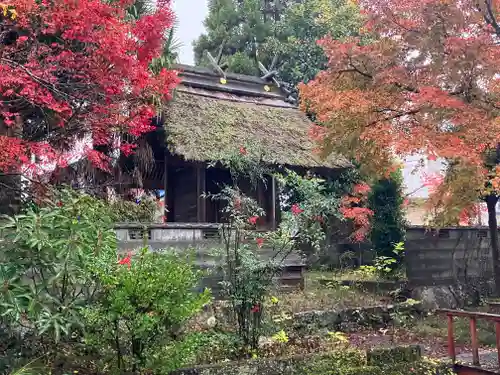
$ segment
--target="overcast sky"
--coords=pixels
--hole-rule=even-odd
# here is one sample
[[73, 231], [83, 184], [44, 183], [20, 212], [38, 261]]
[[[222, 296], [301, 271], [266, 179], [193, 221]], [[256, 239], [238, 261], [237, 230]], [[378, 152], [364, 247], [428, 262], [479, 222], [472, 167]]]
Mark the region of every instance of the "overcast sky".
[[192, 43], [204, 30], [203, 21], [208, 11], [207, 8], [207, 0], [174, 0], [174, 10], [177, 16], [179, 22], [179, 26], [177, 32], [177, 37], [182, 44], [180, 55], [180, 61], [181, 63], [190, 65], [194, 63], [192, 48]]

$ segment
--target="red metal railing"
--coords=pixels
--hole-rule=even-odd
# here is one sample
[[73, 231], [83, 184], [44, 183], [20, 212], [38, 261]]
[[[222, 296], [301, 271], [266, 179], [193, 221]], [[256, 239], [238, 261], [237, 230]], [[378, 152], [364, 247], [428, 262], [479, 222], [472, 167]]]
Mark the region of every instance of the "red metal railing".
[[455, 363], [456, 361], [456, 354], [454, 336], [454, 317], [459, 317], [468, 318], [469, 322], [471, 342], [472, 349], [473, 365], [478, 367], [480, 366], [479, 353], [479, 346], [477, 334], [477, 323], [478, 319], [486, 321], [490, 321], [495, 323], [496, 341], [496, 345], [498, 360], [498, 365], [500, 369], [500, 315], [486, 313], [472, 312], [453, 310], [438, 310], [437, 313], [444, 314], [447, 316], [448, 324], [448, 353], [451, 360]]

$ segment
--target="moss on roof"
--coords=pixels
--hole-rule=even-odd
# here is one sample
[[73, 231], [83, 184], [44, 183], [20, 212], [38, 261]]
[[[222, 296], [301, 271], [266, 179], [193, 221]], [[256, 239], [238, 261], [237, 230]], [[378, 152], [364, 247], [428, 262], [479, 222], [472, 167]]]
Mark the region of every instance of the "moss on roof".
[[174, 99], [170, 102], [166, 112], [166, 121], [165, 125], [169, 147], [172, 152], [181, 155], [186, 159], [200, 161], [220, 160], [222, 154], [232, 154], [241, 147], [249, 144], [256, 145], [265, 152], [262, 156], [265, 162], [272, 164], [309, 167], [343, 168], [350, 165], [346, 160], [337, 156], [332, 156], [325, 161], [313, 152], [315, 146], [308, 136], [310, 121], [299, 109], [274, 107], [253, 102], [229, 100], [182, 92], [177, 92]]

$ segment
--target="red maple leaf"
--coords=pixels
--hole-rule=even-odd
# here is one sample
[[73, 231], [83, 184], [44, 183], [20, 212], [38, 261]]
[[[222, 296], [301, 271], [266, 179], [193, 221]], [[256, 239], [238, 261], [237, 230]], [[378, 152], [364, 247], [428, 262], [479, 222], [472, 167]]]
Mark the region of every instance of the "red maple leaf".
[[130, 270], [131, 266], [131, 261], [132, 253], [129, 251], [126, 256], [119, 260], [118, 263], [120, 265], [127, 265]]
[[297, 204], [293, 204], [291, 208], [291, 210], [292, 214], [296, 216], [302, 213], [303, 211], [304, 213], [304, 210], [300, 208], [301, 207]]
[[253, 305], [251, 309], [251, 312], [254, 313], [259, 313], [261, 309], [260, 306], [260, 304], [256, 303], [258, 304]]
[[[135, 18], [127, 14], [131, 1], [104, 2], [100, 0], [53, 1], [17, 0], [6, 4], [17, 14], [15, 18], [10, 10], [3, 13], [2, 26], [4, 33], [15, 35], [14, 43], [2, 45], [2, 60], [0, 64], [0, 121], [15, 130], [0, 134], [0, 173], [21, 171], [34, 178], [43, 164], [42, 172], [68, 166], [68, 158], [60, 156], [74, 148], [78, 140], [89, 137], [90, 150], [77, 151], [77, 159], [87, 157], [97, 168], [108, 170], [111, 159], [102, 150], [114, 150], [117, 136], [127, 139], [134, 139], [154, 129], [150, 121], [157, 111], [151, 100], [154, 96], [165, 102], [171, 98], [171, 91], [179, 81], [176, 71], [164, 69], [154, 73], [150, 68], [150, 60], [161, 55], [165, 32], [172, 26], [174, 18], [169, 2], [165, 1], [151, 13]], [[125, 154], [130, 154], [135, 146], [125, 142], [120, 149]], [[38, 167], [31, 165], [31, 158], [37, 160]]]
[[257, 246], [260, 248], [262, 247], [265, 241], [264, 238], [260, 238], [260, 237], [256, 239]]
[[256, 225], [257, 222], [259, 218], [258, 216], [253, 216], [249, 218], [248, 217], [248, 222], [252, 225]]

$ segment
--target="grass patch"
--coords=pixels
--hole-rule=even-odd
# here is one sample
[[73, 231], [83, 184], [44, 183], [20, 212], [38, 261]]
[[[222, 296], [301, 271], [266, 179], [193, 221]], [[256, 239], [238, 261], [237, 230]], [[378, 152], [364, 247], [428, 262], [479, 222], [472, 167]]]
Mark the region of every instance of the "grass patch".
[[371, 306], [383, 303], [384, 299], [382, 294], [370, 293], [357, 287], [344, 286], [332, 279], [332, 283], [325, 285], [319, 281], [329, 278], [330, 272], [307, 272], [305, 275], [305, 285], [304, 290], [296, 290], [289, 292], [277, 292], [277, 296], [280, 301], [280, 308], [287, 313], [293, 313], [305, 311], [316, 310], [347, 309], [347, 308]]
[[373, 273], [365, 272], [359, 269], [345, 269], [341, 271], [309, 271], [308, 274], [310, 279], [317, 280], [348, 281], [364, 281], [379, 282], [404, 281], [406, 277], [401, 276], [398, 280], [386, 279], [378, 275]]
[[313, 280], [317, 280], [348, 281], [384, 281], [379, 276], [371, 274], [364, 273], [358, 270], [348, 269], [341, 271], [308, 271], [308, 275], [309, 279]]

